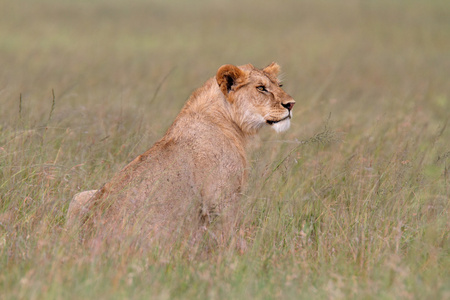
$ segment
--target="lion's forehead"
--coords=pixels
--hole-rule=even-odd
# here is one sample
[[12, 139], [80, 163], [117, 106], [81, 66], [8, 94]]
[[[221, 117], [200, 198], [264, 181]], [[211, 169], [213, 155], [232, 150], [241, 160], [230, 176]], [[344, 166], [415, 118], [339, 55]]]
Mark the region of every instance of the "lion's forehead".
[[279, 85], [280, 82], [278, 78], [270, 74], [258, 69], [254, 69], [249, 73], [248, 80], [250, 82], [256, 82], [257, 84], [266, 85], [272, 84]]

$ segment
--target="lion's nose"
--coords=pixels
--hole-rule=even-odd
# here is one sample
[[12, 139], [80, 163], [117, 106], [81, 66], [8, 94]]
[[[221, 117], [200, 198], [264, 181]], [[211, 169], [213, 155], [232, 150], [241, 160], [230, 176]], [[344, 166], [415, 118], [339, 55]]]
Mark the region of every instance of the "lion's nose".
[[289, 111], [292, 110], [293, 107], [295, 103], [295, 101], [291, 101], [293, 102], [282, 103], [282, 106], [289, 110]]

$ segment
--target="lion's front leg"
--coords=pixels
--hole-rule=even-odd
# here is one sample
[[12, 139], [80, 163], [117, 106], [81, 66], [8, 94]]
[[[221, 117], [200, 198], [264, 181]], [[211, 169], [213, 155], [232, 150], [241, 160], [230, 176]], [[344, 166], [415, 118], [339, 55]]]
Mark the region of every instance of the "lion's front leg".
[[80, 221], [84, 219], [84, 216], [88, 213], [88, 209], [90, 201], [92, 197], [98, 190], [90, 190], [88, 191], [84, 191], [76, 194], [72, 199], [69, 205], [67, 216], [66, 227], [69, 228], [77, 227], [80, 225]]

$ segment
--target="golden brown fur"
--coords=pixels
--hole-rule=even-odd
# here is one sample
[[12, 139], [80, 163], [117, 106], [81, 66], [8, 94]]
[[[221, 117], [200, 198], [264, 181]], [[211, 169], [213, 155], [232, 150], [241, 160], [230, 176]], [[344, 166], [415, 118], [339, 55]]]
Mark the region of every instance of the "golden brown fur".
[[212, 222], [219, 215], [234, 214], [237, 199], [246, 180], [246, 157], [245, 148], [248, 137], [255, 134], [263, 126], [268, 124], [278, 131], [286, 130], [289, 126], [294, 100], [282, 90], [277, 77], [280, 68], [275, 62], [262, 70], [254, 68], [251, 64], [238, 67], [229, 64], [219, 68], [215, 77], [211, 78], [200, 88], [193, 93], [163, 138], [143, 154], [138, 156], [97, 191], [88, 191], [76, 195], [70, 205], [68, 213], [68, 226], [83, 225], [84, 232], [96, 231], [96, 236], [102, 238], [114, 236], [119, 239], [132, 233], [142, 241], [148, 241], [161, 234], [174, 232], [187, 225], [199, 228]]

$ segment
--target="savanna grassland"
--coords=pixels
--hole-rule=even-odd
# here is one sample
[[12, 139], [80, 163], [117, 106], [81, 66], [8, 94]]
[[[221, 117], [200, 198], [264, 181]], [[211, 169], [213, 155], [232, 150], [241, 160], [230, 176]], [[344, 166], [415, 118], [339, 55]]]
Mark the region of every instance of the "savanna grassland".
[[[450, 1], [414, 1], [291, 1], [71, 1], [65, 0], [21, 1], [0, 0], [0, 294], [2, 299], [430, 299], [450, 299]], [[163, 135], [192, 91], [213, 75], [221, 65], [251, 63], [261, 68], [274, 60], [282, 66], [285, 90], [297, 101], [290, 131], [280, 135], [267, 128], [253, 140], [249, 152], [249, 183], [241, 198], [241, 220], [229, 245], [213, 249], [206, 255], [196, 256], [188, 246], [157, 247], [145, 253], [124, 248], [118, 254], [106, 250], [92, 253], [65, 229], [65, 217], [71, 197], [79, 191], [97, 188], [138, 154], [142, 153]], [[236, 240], [245, 241], [247, 247], [236, 247]]]

